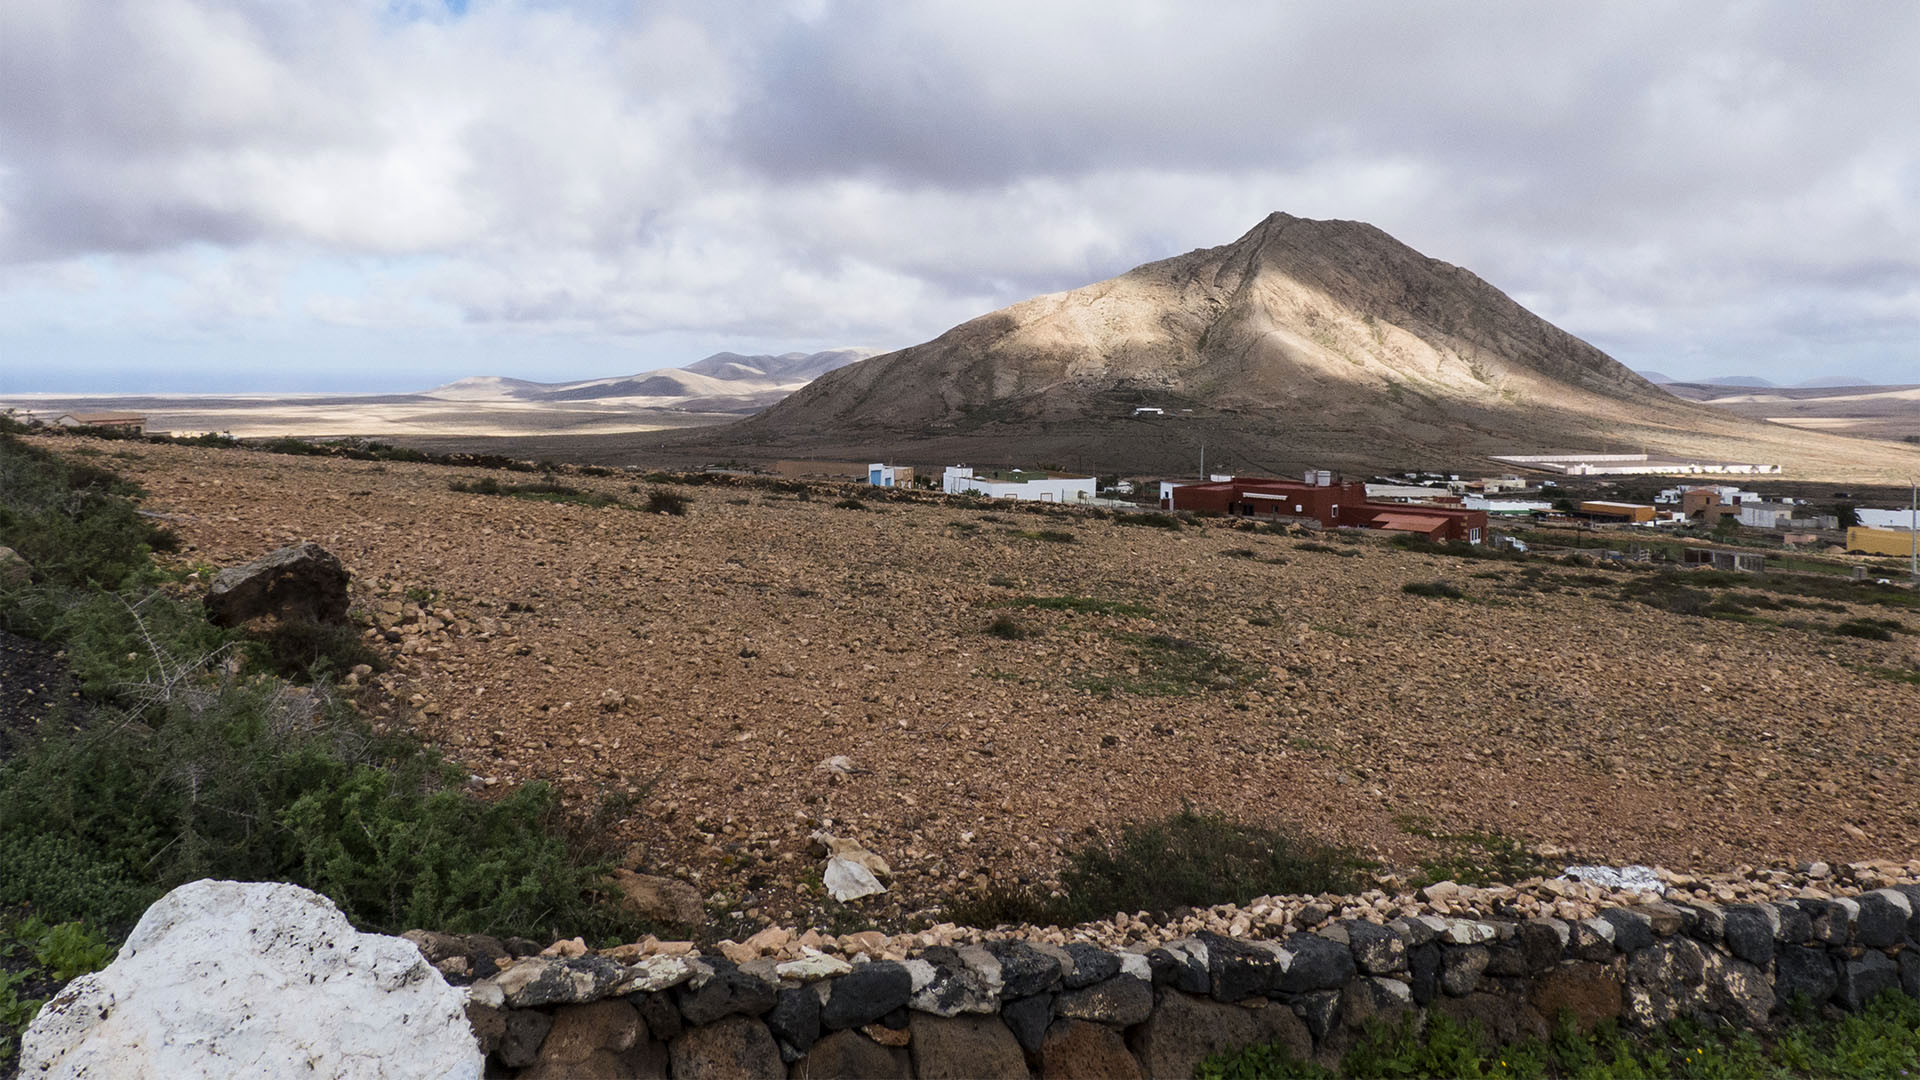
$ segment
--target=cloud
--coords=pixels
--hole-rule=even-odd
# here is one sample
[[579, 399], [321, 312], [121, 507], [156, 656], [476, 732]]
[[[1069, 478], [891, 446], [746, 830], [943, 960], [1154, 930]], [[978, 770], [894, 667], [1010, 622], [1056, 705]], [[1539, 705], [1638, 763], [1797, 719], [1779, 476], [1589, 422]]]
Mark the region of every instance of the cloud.
[[694, 4], [183, 0], [20, 0], [0, 7], [0, 310], [20, 335], [0, 348], [46, 369], [38, 343], [51, 328], [121, 347], [137, 369], [142, 335], [185, 333], [326, 340], [336, 328], [375, 328], [453, 344], [487, 332], [551, 338], [570, 359], [603, 346], [610, 366], [646, 349], [742, 341], [907, 345], [997, 306], [1237, 236], [1271, 210], [1368, 220], [1430, 254], [1468, 267], [1562, 325], [1641, 366], [1751, 371], [1788, 381], [1810, 364], [1920, 381], [1920, 142], [1910, 137], [1920, 10], [1892, 4], [1833, 19], [1791, 3], [1562, 8], [1500, 3], [1267, 5], [1092, 2], [914, 5], [810, 0], [781, 7]]

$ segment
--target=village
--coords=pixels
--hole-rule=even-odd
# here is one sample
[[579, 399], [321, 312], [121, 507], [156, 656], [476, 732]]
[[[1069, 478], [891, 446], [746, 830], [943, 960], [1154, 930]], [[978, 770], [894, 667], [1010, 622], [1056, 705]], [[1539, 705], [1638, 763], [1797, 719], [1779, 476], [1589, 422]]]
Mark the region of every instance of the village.
[[[1522, 529], [1571, 530], [1618, 537], [1621, 550], [1605, 549], [1610, 557], [1652, 561], [1663, 553], [1676, 562], [1751, 572], [1765, 571], [1767, 552], [1914, 559], [1920, 552], [1920, 503], [1905, 508], [1857, 506], [1848, 492], [1834, 492], [1831, 503], [1803, 496], [1764, 493], [1731, 483], [1680, 483], [1660, 488], [1644, 500], [1608, 494], [1612, 476], [1657, 477], [1737, 472], [1777, 477], [1779, 466], [1661, 462], [1659, 471], [1646, 472], [1646, 456], [1594, 456], [1557, 458], [1554, 469], [1569, 480], [1508, 474], [1467, 478], [1459, 473], [1411, 472], [1353, 481], [1326, 469], [1306, 470], [1300, 480], [1218, 473], [1192, 479], [1078, 475], [1051, 469], [943, 467], [936, 482], [932, 470], [897, 464], [782, 460], [771, 471], [788, 478], [850, 479], [885, 488], [935, 488], [948, 495], [1149, 512], [1184, 512], [1327, 529], [1357, 529], [1403, 535], [1436, 543], [1493, 544], [1525, 552], [1529, 541], [1513, 534]], [[1890, 580], [1894, 566], [1861, 562], [1847, 569], [1855, 579]], [[1699, 544], [1690, 551], [1647, 542], [1655, 538]], [[1920, 580], [1920, 567], [1907, 566], [1907, 576]]]

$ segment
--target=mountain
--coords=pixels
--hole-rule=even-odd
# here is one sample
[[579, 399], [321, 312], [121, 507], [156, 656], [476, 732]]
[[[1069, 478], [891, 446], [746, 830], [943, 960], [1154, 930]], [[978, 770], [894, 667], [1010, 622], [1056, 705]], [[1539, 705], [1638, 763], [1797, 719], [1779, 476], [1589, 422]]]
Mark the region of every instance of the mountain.
[[1661, 372], [1649, 370], [1637, 370], [1636, 373], [1648, 381], [1657, 385], [1669, 384], [1679, 381]]
[[545, 383], [495, 376], [469, 377], [426, 391], [424, 396], [445, 400], [470, 401], [580, 402], [605, 401], [611, 403], [644, 399], [656, 406], [671, 398], [707, 408], [741, 411], [768, 405], [825, 372], [876, 354], [876, 349], [846, 348], [822, 352], [746, 356], [730, 353], [715, 354], [682, 368], [658, 369], [629, 376], [560, 383]]
[[1705, 385], [1729, 387], [1773, 388], [1778, 385], [1763, 377], [1751, 376], [1719, 376], [1701, 380]]
[[783, 382], [806, 382], [836, 368], [876, 355], [878, 350], [863, 348], [844, 348], [809, 354], [793, 352], [783, 354], [746, 356], [722, 352], [686, 366], [683, 370], [724, 379], [765, 379]]
[[1862, 463], [1851, 439], [1807, 448], [1807, 436], [1740, 419], [1669, 395], [1588, 343], [1550, 324], [1466, 269], [1421, 255], [1372, 225], [1273, 214], [1235, 242], [1143, 265], [1111, 280], [1024, 301], [959, 325], [931, 341], [832, 370], [759, 415], [731, 424], [660, 437], [655, 450], [734, 457], [843, 456], [864, 460], [1038, 464], [1102, 471], [1191, 472], [1203, 448], [1209, 466], [1239, 471], [1467, 465], [1491, 454], [1638, 450], [1742, 460]]
[[1806, 380], [1795, 384], [1794, 388], [1811, 389], [1818, 389], [1848, 387], [1873, 388], [1880, 385], [1866, 381], [1854, 376], [1824, 376]]

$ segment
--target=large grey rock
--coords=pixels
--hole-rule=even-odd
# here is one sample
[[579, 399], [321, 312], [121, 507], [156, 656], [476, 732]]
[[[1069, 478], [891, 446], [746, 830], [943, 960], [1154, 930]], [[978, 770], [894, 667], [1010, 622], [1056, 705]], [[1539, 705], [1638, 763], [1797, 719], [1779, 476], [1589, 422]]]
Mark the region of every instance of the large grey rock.
[[713, 970], [713, 976], [697, 987], [690, 982], [674, 990], [679, 1009], [688, 1024], [696, 1026], [711, 1023], [724, 1016], [737, 1015], [758, 1016], [772, 1009], [776, 1002], [776, 989], [765, 981], [740, 970], [736, 965], [721, 957], [711, 957], [704, 960]]
[[1005, 1023], [993, 1016], [938, 1017], [916, 1012], [909, 1019], [909, 1050], [916, 1077], [920, 1080], [971, 1080], [984, 1077], [1017, 1080], [1028, 1075], [1023, 1049]]
[[1728, 950], [1737, 958], [1763, 968], [1769, 964], [1774, 951], [1774, 930], [1771, 922], [1756, 905], [1740, 905], [1726, 909], [1724, 916], [1724, 933]]
[[1139, 1063], [1130, 1052], [1119, 1033], [1101, 1024], [1072, 1019], [1058, 1019], [1050, 1026], [1039, 1053], [1041, 1075], [1049, 1080], [1135, 1080], [1143, 1076]]
[[1832, 997], [1838, 986], [1838, 976], [1834, 962], [1825, 948], [1816, 947], [1790, 946], [1779, 951], [1775, 984], [1776, 998], [1783, 1003], [1790, 1002], [1797, 996], [1804, 996], [1809, 1003], [1817, 1006], [1825, 1003]]
[[1296, 1059], [1305, 1060], [1313, 1053], [1312, 1036], [1305, 1023], [1289, 1009], [1274, 1002], [1258, 1009], [1226, 1004], [1164, 988], [1157, 993], [1157, 1005], [1152, 1016], [1131, 1033], [1131, 1045], [1148, 1078], [1189, 1080], [1199, 1062], [1213, 1055], [1268, 1043], [1281, 1043]]
[[[831, 1032], [819, 1040], [804, 1057], [795, 1063], [789, 1075], [794, 1080], [903, 1080], [913, 1076], [913, 1068], [908, 1049], [900, 1047], [882, 1046], [855, 1029]], [[676, 1072], [674, 1080], [681, 1080]]]
[[902, 964], [886, 961], [856, 965], [851, 973], [815, 985], [824, 991], [821, 1014], [822, 1025], [830, 1031], [857, 1027], [874, 1022], [891, 1012], [908, 1004], [912, 993], [912, 978]]
[[764, 1024], [743, 1015], [729, 1015], [709, 1025], [688, 1028], [668, 1046], [673, 1080], [764, 1080], [786, 1076], [787, 1070], [773, 1038]]
[[1120, 959], [1113, 954], [1088, 943], [1073, 943], [1066, 946], [1064, 951], [1072, 958], [1074, 965], [1072, 973], [1064, 977], [1063, 985], [1066, 990], [1075, 990], [1098, 983], [1120, 973]]
[[1882, 889], [1864, 893], [1855, 898], [1859, 906], [1855, 929], [1858, 942], [1870, 948], [1885, 948], [1903, 940], [1912, 909], [1905, 895], [1890, 889]]
[[1387, 975], [1406, 972], [1408, 945], [1405, 935], [1391, 928], [1362, 920], [1353, 920], [1342, 924], [1347, 933], [1349, 946], [1359, 970], [1370, 975]]
[[287, 884], [197, 881], [172, 891], [147, 910], [110, 967], [77, 979], [43, 1008], [25, 1033], [21, 1056], [22, 1075], [167, 1079], [261, 1075], [353, 1077], [480, 1077], [483, 1058], [466, 1016], [464, 994], [447, 984], [410, 941], [356, 931], [326, 898]]
[[999, 962], [1003, 998], [1027, 997], [1051, 989], [1061, 976], [1061, 966], [1054, 958], [1023, 942], [998, 940], [987, 943], [985, 949]]
[[620, 904], [634, 916], [644, 921], [696, 929], [704, 928], [706, 921], [704, 902], [700, 893], [694, 886], [674, 878], [643, 874], [624, 869], [615, 869], [611, 875], [612, 882], [618, 891]]
[[1216, 1000], [1229, 1003], [1265, 995], [1274, 984], [1280, 965], [1278, 954], [1270, 948], [1204, 931], [1196, 938], [1206, 949], [1208, 968], [1208, 981], [1212, 995]]
[[1151, 1012], [1153, 1005], [1153, 994], [1148, 982], [1127, 975], [1118, 975], [1093, 985], [1061, 992], [1055, 1000], [1053, 1010], [1055, 1015], [1125, 1027], [1144, 1021]]
[[774, 1008], [764, 1015], [764, 1020], [773, 1034], [783, 1045], [801, 1053], [808, 1051], [821, 1035], [821, 1008], [818, 994], [810, 987], [798, 987], [779, 990]]
[[1037, 1053], [1043, 1041], [1046, 1030], [1052, 1020], [1052, 995], [1043, 994], [1009, 1001], [1002, 1008], [999, 1015], [1024, 1050], [1030, 1053]]
[[1279, 990], [1291, 993], [1340, 988], [1350, 982], [1358, 971], [1352, 952], [1348, 946], [1314, 934], [1297, 934], [1287, 939], [1285, 947], [1291, 955], [1291, 962], [1278, 981]]
[[220, 626], [236, 626], [269, 614], [283, 621], [344, 622], [349, 605], [348, 584], [350, 576], [338, 559], [315, 543], [305, 542], [278, 549], [249, 563], [219, 571], [204, 602], [211, 621]]
[[1880, 952], [1867, 951], [1858, 960], [1849, 960], [1840, 965], [1836, 1002], [1852, 1011], [1860, 1011], [1875, 997], [1886, 989], [1900, 989], [1899, 967], [1892, 959]]
[[1443, 949], [1443, 967], [1440, 984], [1447, 995], [1463, 996], [1471, 992], [1478, 986], [1482, 974], [1490, 963], [1490, 951], [1484, 946], [1454, 946]]

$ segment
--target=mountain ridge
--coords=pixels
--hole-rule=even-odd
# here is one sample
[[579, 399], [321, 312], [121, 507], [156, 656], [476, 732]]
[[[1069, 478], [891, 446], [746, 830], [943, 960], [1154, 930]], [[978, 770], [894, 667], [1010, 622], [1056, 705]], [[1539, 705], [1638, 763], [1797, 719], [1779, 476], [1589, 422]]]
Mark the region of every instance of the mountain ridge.
[[[1638, 449], [1730, 460], [1788, 457], [1783, 431], [1681, 400], [1636, 374], [1593, 345], [1549, 323], [1465, 268], [1421, 254], [1365, 222], [1311, 220], [1276, 212], [1232, 243], [1156, 260], [1105, 281], [1028, 299], [959, 324], [927, 342], [837, 368], [747, 420], [662, 439], [690, 450], [778, 456], [799, 453], [1065, 464], [1146, 473], [1189, 467], [1201, 443], [1221, 466], [1276, 471], [1316, 465], [1378, 468], [1482, 460], [1490, 454]], [[1165, 409], [1168, 420], [1151, 431], [1132, 413], [1138, 407]], [[1850, 454], [1836, 443], [1816, 455], [1834, 460]]]

